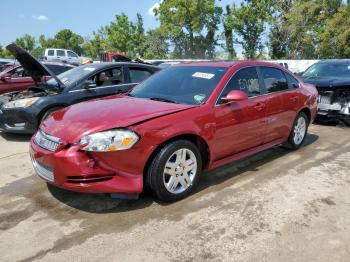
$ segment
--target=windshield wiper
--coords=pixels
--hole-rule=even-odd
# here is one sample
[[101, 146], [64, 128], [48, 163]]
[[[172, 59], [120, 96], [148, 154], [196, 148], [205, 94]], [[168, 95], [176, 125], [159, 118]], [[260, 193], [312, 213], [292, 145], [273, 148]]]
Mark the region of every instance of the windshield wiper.
[[175, 101], [170, 99], [157, 97], [150, 97], [152, 98], [148, 98], [151, 100], [164, 102], [171, 103], [177, 103], [175, 104], [179, 103]]

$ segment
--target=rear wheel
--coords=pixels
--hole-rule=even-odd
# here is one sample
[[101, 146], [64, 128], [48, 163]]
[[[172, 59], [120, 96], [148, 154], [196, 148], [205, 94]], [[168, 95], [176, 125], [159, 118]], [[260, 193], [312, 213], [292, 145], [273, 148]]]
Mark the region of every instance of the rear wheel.
[[154, 157], [146, 173], [146, 179], [147, 187], [150, 189], [154, 196], [163, 201], [174, 201], [182, 199], [189, 195], [195, 188], [198, 182], [202, 167], [202, 162], [201, 155], [197, 147], [192, 142], [185, 140], [178, 140], [165, 145]]
[[308, 125], [309, 121], [308, 118], [305, 113], [301, 112], [297, 117], [294, 122], [287, 144], [287, 147], [291, 149], [297, 149], [301, 147], [307, 135]]

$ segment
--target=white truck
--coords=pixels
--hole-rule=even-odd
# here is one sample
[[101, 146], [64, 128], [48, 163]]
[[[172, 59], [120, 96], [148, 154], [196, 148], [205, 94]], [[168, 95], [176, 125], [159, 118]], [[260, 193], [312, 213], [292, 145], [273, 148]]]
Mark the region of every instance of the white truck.
[[59, 61], [76, 65], [80, 65], [83, 61], [89, 60], [93, 60], [90, 58], [80, 56], [73, 51], [71, 50], [62, 49], [54, 48], [48, 48], [44, 50], [43, 56], [44, 60], [51, 61]]

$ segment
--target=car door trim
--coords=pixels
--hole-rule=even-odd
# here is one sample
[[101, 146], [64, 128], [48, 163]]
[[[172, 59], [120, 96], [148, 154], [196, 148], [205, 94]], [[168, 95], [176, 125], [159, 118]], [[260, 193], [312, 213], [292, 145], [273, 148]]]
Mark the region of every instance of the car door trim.
[[81, 89], [73, 90], [69, 91], [69, 93], [80, 92], [80, 91], [93, 90], [101, 89], [105, 88], [114, 87], [122, 86], [131, 85], [135, 84], [135, 85], [139, 83], [124, 83], [126, 84], [112, 85], [108, 86], [104, 86], [93, 88], [85, 89]]

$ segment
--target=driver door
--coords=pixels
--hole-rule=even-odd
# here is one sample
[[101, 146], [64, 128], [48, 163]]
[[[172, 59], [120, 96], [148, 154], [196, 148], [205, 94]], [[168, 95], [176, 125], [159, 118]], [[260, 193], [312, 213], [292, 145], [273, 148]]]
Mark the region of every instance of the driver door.
[[[214, 149], [217, 160], [230, 156], [263, 144], [264, 140], [264, 131], [266, 126], [265, 115], [266, 108], [265, 104], [266, 102], [264, 96], [260, 96], [262, 93], [262, 86], [257, 73], [256, 67], [247, 67], [240, 70], [234, 74], [225, 87], [218, 100], [217, 104], [214, 109], [215, 111], [216, 127], [215, 144]], [[226, 96], [231, 90], [239, 90], [244, 92], [248, 95], [249, 99], [230, 103], [226, 103], [221, 100], [221, 98]]]

